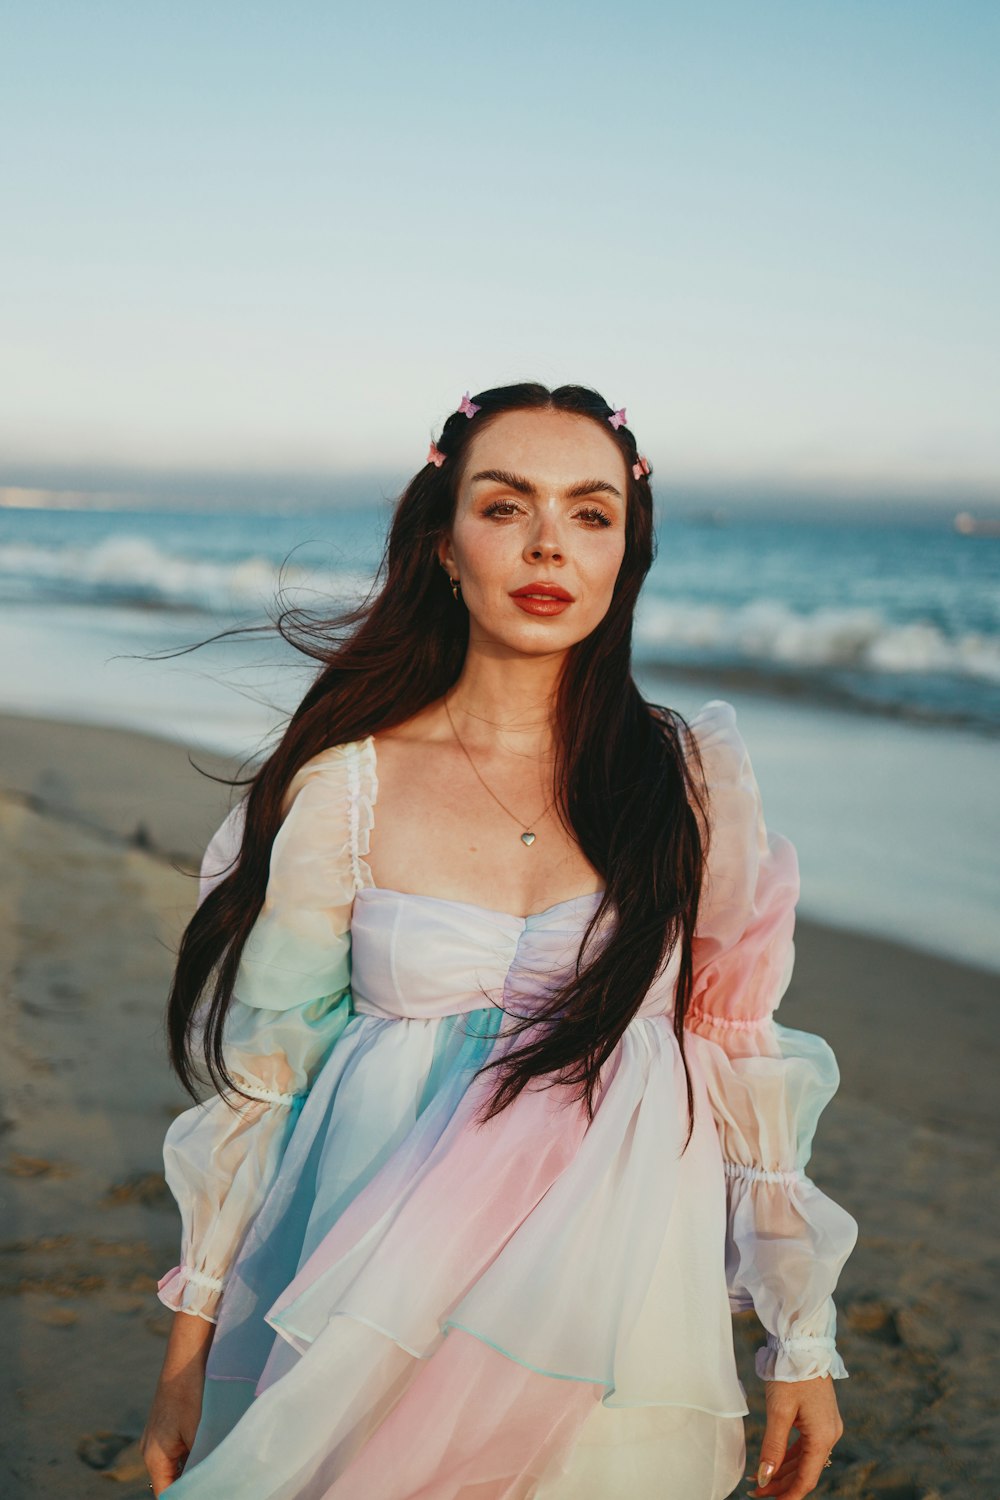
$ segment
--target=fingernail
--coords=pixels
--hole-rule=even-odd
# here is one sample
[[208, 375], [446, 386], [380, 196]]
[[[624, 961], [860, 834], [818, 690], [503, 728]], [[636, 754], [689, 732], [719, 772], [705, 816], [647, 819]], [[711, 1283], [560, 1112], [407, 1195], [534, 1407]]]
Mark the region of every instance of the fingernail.
[[757, 1482], [758, 1488], [762, 1488], [768, 1482], [775, 1470], [775, 1466], [772, 1462], [766, 1461], [762, 1461], [759, 1466], [757, 1472]]

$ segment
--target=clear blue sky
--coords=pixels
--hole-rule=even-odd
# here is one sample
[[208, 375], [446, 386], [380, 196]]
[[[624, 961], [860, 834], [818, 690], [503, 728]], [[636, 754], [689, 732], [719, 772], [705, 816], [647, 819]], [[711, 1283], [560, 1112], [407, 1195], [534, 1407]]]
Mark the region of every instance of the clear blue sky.
[[725, 0], [721, 3], [322, 3], [240, 0], [7, 0], [0, 23], [1, 261], [0, 486], [57, 465], [265, 471], [414, 470], [463, 391], [516, 378], [587, 382], [621, 405], [662, 478], [943, 488], [1000, 485], [1000, 207], [1000, 6], [990, 0]]

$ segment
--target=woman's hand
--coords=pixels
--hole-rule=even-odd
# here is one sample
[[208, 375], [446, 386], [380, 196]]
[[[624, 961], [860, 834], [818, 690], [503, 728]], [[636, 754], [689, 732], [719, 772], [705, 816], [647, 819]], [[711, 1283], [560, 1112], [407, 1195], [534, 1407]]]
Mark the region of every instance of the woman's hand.
[[[786, 1500], [801, 1500], [815, 1490], [828, 1457], [844, 1430], [838, 1407], [832, 1378], [824, 1376], [798, 1382], [770, 1381], [765, 1383], [766, 1407], [766, 1430], [762, 1445], [756, 1487], [747, 1493], [751, 1496], [774, 1496]], [[798, 1429], [800, 1436], [789, 1445], [788, 1438], [793, 1425]]]
[[200, 1317], [176, 1311], [163, 1365], [139, 1447], [157, 1497], [180, 1475], [193, 1445], [201, 1413], [206, 1363], [215, 1325]]

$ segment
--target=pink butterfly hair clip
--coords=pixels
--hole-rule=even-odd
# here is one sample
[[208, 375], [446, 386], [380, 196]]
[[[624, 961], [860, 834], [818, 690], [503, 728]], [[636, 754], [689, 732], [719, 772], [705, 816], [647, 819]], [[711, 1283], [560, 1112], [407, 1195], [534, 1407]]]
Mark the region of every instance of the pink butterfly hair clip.
[[463, 413], [470, 419], [482, 408], [471, 401], [469, 392], [467, 391], [457, 409], [459, 412]]
[[645, 456], [639, 455], [638, 461], [632, 466], [633, 477], [638, 481], [644, 474], [648, 475], [650, 471], [650, 466]]
[[437, 447], [436, 443], [432, 441], [429, 447], [426, 462], [433, 463], [436, 467], [440, 468], [445, 461], [446, 455]]
[[608, 418], [609, 424], [616, 430], [626, 423], [626, 412], [625, 408], [621, 408], [612, 413]]

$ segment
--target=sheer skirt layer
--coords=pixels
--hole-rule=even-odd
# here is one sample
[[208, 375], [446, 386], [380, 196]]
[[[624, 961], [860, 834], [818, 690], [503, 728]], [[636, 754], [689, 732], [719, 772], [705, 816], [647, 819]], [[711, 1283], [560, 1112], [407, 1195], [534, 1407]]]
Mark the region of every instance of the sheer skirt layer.
[[[599, 1495], [600, 1475], [627, 1460], [652, 1494], [661, 1494], [664, 1462], [693, 1477], [687, 1493], [711, 1500], [729, 1493], [742, 1474], [744, 1393], [736, 1374], [725, 1267], [726, 1179], [702, 1077], [695, 1075], [701, 1121], [684, 1157], [677, 1156], [687, 1126], [679, 1055], [667, 1018], [633, 1021], [607, 1068], [593, 1124], [560, 1088], [529, 1090], [482, 1130], [472, 1120], [490, 1079], [471, 1081], [476, 1066], [492, 1053], [498, 1012], [486, 1010], [431, 1023], [354, 1017], [307, 1100], [276, 1180], [231, 1271], [209, 1360], [208, 1383], [241, 1387], [242, 1395], [210, 1396], [188, 1472], [167, 1493], [209, 1499], [236, 1485], [245, 1497], [531, 1495]], [[378, 1111], [358, 1107], [382, 1079]], [[229, 1429], [253, 1400], [253, 1422]]]

